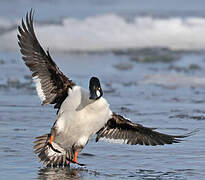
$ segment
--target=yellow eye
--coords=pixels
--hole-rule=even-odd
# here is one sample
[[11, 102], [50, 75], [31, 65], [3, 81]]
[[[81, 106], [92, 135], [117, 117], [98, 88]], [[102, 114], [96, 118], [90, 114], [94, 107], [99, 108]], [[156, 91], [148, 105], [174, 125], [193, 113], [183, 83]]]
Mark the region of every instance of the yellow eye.
[[101, 90], [100, 86], [98, 89], [99, 90]]

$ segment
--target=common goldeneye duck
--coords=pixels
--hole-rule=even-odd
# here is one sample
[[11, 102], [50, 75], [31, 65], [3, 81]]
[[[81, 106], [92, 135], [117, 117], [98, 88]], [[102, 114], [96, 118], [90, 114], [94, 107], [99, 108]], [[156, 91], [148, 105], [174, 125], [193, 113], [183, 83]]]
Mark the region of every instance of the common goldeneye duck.
[[47, 166], [65, 166], [71, 163], [75, 163], [79, 164], [77, 160], [78, 153], [83, 149], [91, 137], [96, 134], [96, 142], [100, 139], [110, 139], [119, 142], [134, 145], [138, 144], [143, 145], [161, 145], [181, 142], [181, 138], [187, 137], [193, 134], [193, 132], [180, 136], [176, 136], [160, 133], [156, 131], [152, 128], [148, 128], [136, 123], [134, 123], [122, 116], [111, 111], [108, 102], [103, 96], [103, 92], [98, 77], [91, 77], [89, 84], [89, 90], [83, 88], [77, 85], [63, 74], [52, 59], [48, 51], [45, 52], [38, 41], [35, 34], [33, 24], [33, 11], [31, 10], [29, 14], [26, 15], [26, 24], [22, 19], [22, 25], [18, 27], [18, 41], [23, 60], [32, 73], [33, 80], [36, 84], [36, 88], [38, 95], [42, 101], [42, 104], [54, 104], [54, 108], [58, 109], [56, 121], [51, 129], [50, 133], [37, 137], [35, 142], [34, 149], [40, 160]]

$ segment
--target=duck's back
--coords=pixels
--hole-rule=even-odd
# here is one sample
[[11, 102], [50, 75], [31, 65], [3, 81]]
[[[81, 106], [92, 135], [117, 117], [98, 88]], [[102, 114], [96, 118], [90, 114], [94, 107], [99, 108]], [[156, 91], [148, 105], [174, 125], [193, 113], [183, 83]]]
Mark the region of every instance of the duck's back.
[[84, 89], [78, 86], [77, 86], [73, 87], [74, 88], [68, 90], [68, 96], [64, 101], [61, 106], [60, 111], [59, 109], [58, 115], [65, 111], [75, 111], [76, 108], [80, 105], [82, 100], [82, 96], [88, 96], [88, 92]]

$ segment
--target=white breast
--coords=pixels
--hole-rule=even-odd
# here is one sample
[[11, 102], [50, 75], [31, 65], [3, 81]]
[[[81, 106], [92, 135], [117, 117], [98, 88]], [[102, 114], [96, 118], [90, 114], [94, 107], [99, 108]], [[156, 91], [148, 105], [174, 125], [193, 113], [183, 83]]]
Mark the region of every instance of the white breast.
[[65, 138], [64, 143], [66, 143], [72, 145], [73, 143], [81, 145], [85, 145], [88, 139], [94, 134], [101, 129], [110, 118], [112, 113], [106, 100], [102, 97], [96, 101], [92, 100], [89, 99], [89, 92], [86, 90], [78, 86], [76, 86], [71, 90], [69, 90], [69, 94], [68, 96], [61, 106], [56, 124], [58, 130], [63, 136]]

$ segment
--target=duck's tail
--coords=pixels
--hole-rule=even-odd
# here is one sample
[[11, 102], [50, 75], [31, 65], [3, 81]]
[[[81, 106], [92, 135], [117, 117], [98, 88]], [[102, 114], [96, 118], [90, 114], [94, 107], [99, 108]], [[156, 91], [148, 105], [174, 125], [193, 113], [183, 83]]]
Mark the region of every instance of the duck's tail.
[[34, 150], [34, 153], [37, 154], [38, 157], [40, 161], [42, 161], [45, 166], [54, 166], [52, 167], [61, 166], [69, 166], [70, 164], [71, 161], [72, 163], [73, 154], [72, 150], [68, 151], [66, 151], [56, 143], [55, 142], [49, 143], [50, 138], [51, 134], [46, 134], [38, 137], [36, 137], [36, 141], [34, 143], [35, 145], [33, 146]]

